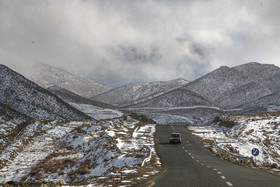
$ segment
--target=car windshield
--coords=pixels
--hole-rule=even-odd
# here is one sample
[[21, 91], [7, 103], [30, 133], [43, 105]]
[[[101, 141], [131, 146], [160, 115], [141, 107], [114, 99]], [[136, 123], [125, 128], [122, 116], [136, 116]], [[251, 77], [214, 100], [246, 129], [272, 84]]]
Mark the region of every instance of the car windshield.
[[180, 137], [180, 135], [178, 134], [171, 134], [171, 137]]

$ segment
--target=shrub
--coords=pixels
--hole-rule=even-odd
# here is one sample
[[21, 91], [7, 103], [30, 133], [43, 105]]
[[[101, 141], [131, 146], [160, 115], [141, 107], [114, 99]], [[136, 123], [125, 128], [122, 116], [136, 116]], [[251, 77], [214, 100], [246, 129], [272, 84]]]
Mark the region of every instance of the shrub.
[[70, 177], [72, 177], [74, 174], [75, 176], [75, 171], [73, 170], [72, 170], [66, 174]]
[[267, 137], [264, 141], [264, 143], [267, 147], [268, 146], [272, 144], [270, 139], [268, 138]]
[[83, 175], [89, 174], [91, 171], [90, 169], [86, 168], [78, 168], [76, 171], [78, 174]]
[[219, 126], [223, 126], [229, 128], [233, 128], [231, 127], [235, 126], [235, 122], [233, 121], [221, 119], [220, 117], [216, 117], [213, 122], [219, 124]]
[[248, 135], [249, 135], [253, 133], [254, 131], [254, 129], [251, 129], [247, 132], [245, 133]]
[[270, 167], [274, 169], [277, 169], [278, 167], [279, 166], [275, 163], [273, 163], [273, 165], [272, 163]]
[[156, 164], [157, 163], [157, 159], [156, 155], [152, 155], [151, 158], [150, 162], [152, 163], [150, 164]]

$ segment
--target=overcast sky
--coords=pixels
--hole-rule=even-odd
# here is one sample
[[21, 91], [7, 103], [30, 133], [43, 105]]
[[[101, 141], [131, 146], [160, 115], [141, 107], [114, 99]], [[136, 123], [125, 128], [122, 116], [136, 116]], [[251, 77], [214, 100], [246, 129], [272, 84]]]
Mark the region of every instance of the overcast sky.
[[63, 69], [80, 76], [92, 79], [101, 83], [116, 86], [130, 82], [168, 80], [179, 78], [183, 78], [187, 80], [193, 80], [223, 65], [230, 67], [253, 61], [280, 66], [280, 0], [274, 0], [169, 0], [53, 0], [0, 0], [0, 63], [6, 65], [17, 70], [22, 64], [37, 62], [49, 64]]

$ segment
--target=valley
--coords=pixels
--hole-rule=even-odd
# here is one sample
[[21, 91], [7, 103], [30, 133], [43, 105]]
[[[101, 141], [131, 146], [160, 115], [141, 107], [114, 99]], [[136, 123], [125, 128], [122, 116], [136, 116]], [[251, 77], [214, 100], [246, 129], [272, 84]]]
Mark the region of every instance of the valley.
[[[280, 86], [279, 82], [280, 68], [273, 65], [252, 62], [231, 68], [223, 66], [193, 81], [178, 79], [167, 81], [145, 82], [133, 83], [117, 87], [113, 87], [100, 84], [94, 81], [79, 77], [52, 66], [41, 64], [22, 74], [4, 65], [0, 65], [0, 143], [0, 184], [22, 185], [27, 184], [41, 184], [67, 186], [142, 186], [140, 184], [160, 186], [171, 181], [182, 171], [191, 178], [178, 177], [177, 186], [183, 185], [188, 180], [200, 185], [199, 179], [206, 177], [212, 185], [223, 186], [243, 186], [257, 186], [266, 183], [276, 186], [279, 178], [264, 172], [279, 174], [279, 134]], [[245, 157], [250, 157], [250, 150], [256, 147], [261, 151], [255, 162], [258, 168], [262, 168], [262, 171], [255, 170], [253, 164], [246, 160], [241, 165], [239, 160], [229, 155], [234, 154]], [[169, 136], [172, 131], [181, 132], [184, 140], [182, 145], [171, 145], [167, 144]], [[246, 179], [238, 174], [239, 172], [250, 176], [255, 175], [262, 179], [259, 184]], [[209, 171], [214, 168], [224, 173], [227, 180], [221, 179], [220, 173]], [[172, 154], [173, 150], [180, 159], [175, 162]], [[194, 161], [190, 155], [195, 156], [200, 162]], [[231, 169], [237, 173], [230, 174]], [[202, 165], [208, 164], [210, 169]]]

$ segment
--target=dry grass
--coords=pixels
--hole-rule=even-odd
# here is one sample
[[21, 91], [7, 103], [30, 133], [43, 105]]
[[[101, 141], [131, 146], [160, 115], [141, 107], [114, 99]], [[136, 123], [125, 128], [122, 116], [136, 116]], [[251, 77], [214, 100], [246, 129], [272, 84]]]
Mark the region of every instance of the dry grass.
[[270, 145], [272, 145], [272, 143], [270, 139], [268, 138], [266, 138], [263, 143], [268, 147]]
[[216, 117], [213, 122], [219, 124], [219, 126], [228, 127], [226, 128], [231, 128], [236, 125], [234, 121], [231, 121], [227, 119], [226, 120], [219, 118], [221, 117]]
[[249, 135], [253, 133], [254, 131], [254, 129], [251, 129], [245, 133], [248, 135]]
[[234, 154], [238, 154], [238, 151], [230, 145], [227, 145], [226, 147], [230, 152]]
[[246, 114], [241, 114], [231, 115], [232, 118], [241, 118], [239, 117], [254, 118], [259, 117], [264, 118], [268, 118], [270, 119], [272, 117], [276, 117], [280, 116], [280, 109], [279, 111], [273, 112], [264, 112], [260, 113]]
[[157, 162], [157, 156], [156, 155], [152, 155], [151, 158], [150, 163], [152, 164], [156, 164]]

